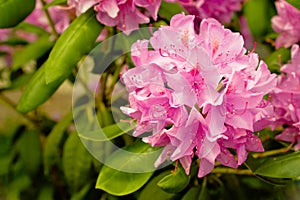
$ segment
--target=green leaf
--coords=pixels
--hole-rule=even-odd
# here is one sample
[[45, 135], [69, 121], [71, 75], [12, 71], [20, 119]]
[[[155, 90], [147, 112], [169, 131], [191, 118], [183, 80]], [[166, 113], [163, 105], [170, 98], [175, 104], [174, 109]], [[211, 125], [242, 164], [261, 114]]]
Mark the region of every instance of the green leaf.
[[30, 81], [34, 74], [32, 73], [28, 74], [24, 74], [20, 76], [13, 80], [12, 81], [11, 85], [5, 90], [12, 90], [17, 89], [24, 86]]
[[182, 200], [188, 200], [197, 199], [198, 197], [199, 191], [200, 193], [200, 188], [196, 187], [193, 187], [189, 189], [187, 193], [183, 196]]
[[299, 10], [300, 10], [300, 1], [298, 0], [286, 0], [286, 1]]
[[14, 60], [12, 67], [13, 70], [16, 70], [23, 65], [32, 60], [35, 60], [39, 58], [43, 55], [48, 51], [49, 51], [54, 44], [54, 41], [51, 41], [50, 36], [51, 35], [45, 35], [41, 37], [36, 41], [32, 43], [31, 43], [21, 50], [19, 51], [15, 51], [13, 55], [13, 62]]
[[49, 185], [46, 185], [42, 187], [37, 198], [37, 200], [54, 200], [54, 189], [53, 187]]
[[128, 132], [134, 128], [134, 126], [129, 123], [121, 122], [119, 123], [107, 126], [102, 129], [97, 130], [83, 133], [79, 133], [79, 135], [80, 137], [88, 140], [97, 141], [106, 141], [111, 140]]
[[81, 189], [77, 192], [72, 194], [71, 199], [72, 200], [81, 200], [86, 199], [83, 197], [85, 197], [91, 187], [91, 183], [90, 183], [86, 185]]
[[62, 163], [63, 167], [63, 171], [68, 185], [72, 193], [79, 190], [88, 180], [89, 178], [92, 161], [92, 157], [83, 145], [78, 136], [77, 133], [73, 132], [75, 133], [70, 134], [64, 146], [63, 151]]
[[61, 79], [63, 77], [67, 77], [71, 74], [77, 63], [85, 53], [86, 54], [90, 52], [94, 46], [96, 40], [100, 33], [102, 29], [102, 25], [97, 21], [95, 12], [92, 8], [74, 20], [71, 24], [63, 33], [59, 38], [55, 44], [53, 48], [45, 65], [45, 71], [46, 83], [48, 84]]
[[268, 27], [269, 22], [270, 23], [268, 19], [268, 13], [265, 11], [268, 11], [268, 0], [250, 0], [246, 2], [244, 6], [244, 12], [247, 19], [247, 22], [249, 27], [251, 31], [254, 36], [262, 36], [266, 31]]
[[15, 179], [10, 182], [8, 186], [8, 190], [7, 195], [5, 199], [10, 200], [16, 200], [21, 199], [21, 192], [26, 190], [27, 189], [31, 186], [31, 178], [27, 175], [22, 175], [15, 178]]
[[183, 13], [181, 12], [187, 13], [187, 12], [180, 4], [176, 2], [170, 3], [164, 1], [163, 0], [159, 9], [158, 14], [169, 21], [175, 14]]
[[46, 30], [40, 27], [30, 23], [28, 23], [24, 21], [22, 22], [16, 26], [15, 30], [20, 30], [20, 29], [27, 32], [33, 33], [38, 35], [42, 35], [49, 34]]
[[60, 146], [64, 136], [65, 130], [69, 127], [71, 122], [73, 118], [72, 113], [69, 113], [61, 120], [56, 124], [46, 139], [45, 144], [43, 156], [44, 170], [45, 174], [49, 174], [50, 170], [53, 165], [61, 163], [60, 162]]
[[32, 12], [35, 7], [35, 0], [26, 0], [26, 4], [23, 0], [0, 0], [0, 28], [7, 28], [15, 26], [22, 21]]
[[271, 158], [267, 160], [257, 168], [254, 172], [256, 174], [268, 177], [277, 178], [296, 178], [300, 176], [300, 152], [296, 152], [290, 154], [273, 158]]
[[25, 130], [27, 131], [23, 132], [18, 142], [18, 145], [20, 157], [24, 166], [24, 169], [28, 171], [31, 174], [36, 174], [38, 171], [42, 161], [42, 155], [41, 150], [42, 152], [40, 141], [39, 133], [33, 130]]
[[[153, 167], [153, 171], [137, 173], [129, 173], [128, 171], [130, 170], [138, 172], [142, 171], [144, 167], [149, 167], [151, 170], [151, 166], [154, 166], [154, 161], [158, 158], [153, 156], [148, 156], [155, 150], [148, 145], [140, 141], [137, 141], [131, 145], [125, 147], [114, 152], [108, 159], [99, 174], [96, 185], [96, 188], [101, 189], [113, 195], [121, 196], [129, 194], [136, 191], [144, 185], [149, 179], [153, 173], [154, 169]], [[119, 168], [115, 169], [108, 166], [116, 166]], [[125, 155], [124, 151], [131, 152]]]
[[60, 5], [67, 4], [67, 0], [55, 0], [51, 2], [44, 6], [44, 9], [48, 9], [50, 7]]
[[[163, 199], [174, 199], [176, 196], [176, 194], [172, 193], [168, 193], [161, 189], [157, 184], [162, 178], [169, 174], [168, 170], [155, 176], [147, 183], [145, 187], [141, 192], [139, 197], [138, 200], [151, 200], [158, 199], [156, 200]], [[190, 200], [192, 200], [191, 198]]]
[[17, 110], [22, 113], [26, 113], [36, 108], [50, 98], [51, 96], [58, 88], [64, 81], [67, 77], [62, 77], [58, 80], [55, 81], [48, 84], [46, 84], [46, 82], [44, 74], [45, 69], [45, 65], [44, 65], [40, 68], [39, 68], [30, 81], [27, 86], [25, 90], [22, 94], [20, 98], [17, 106]]
[[280, 68], [282, 64], [287, 63], [290, 59], [291, 57], [290, 50], [285, 48], [279, 48], [279, 49], [275, 51], [265, 59], [266, 63], [268, 66], [270, 71], [276, 73], [280, 73]]
[[171, 193], [177, 193], [181, 191], [186, 188], [189, 183], [190, 178], [185, 172], [181, 165], [179, 163], [179, 167], [177, 167], [175, 172], [172, 172], [166, 176], [158, 182], [158, 186], [164, 190], [165, 191]]

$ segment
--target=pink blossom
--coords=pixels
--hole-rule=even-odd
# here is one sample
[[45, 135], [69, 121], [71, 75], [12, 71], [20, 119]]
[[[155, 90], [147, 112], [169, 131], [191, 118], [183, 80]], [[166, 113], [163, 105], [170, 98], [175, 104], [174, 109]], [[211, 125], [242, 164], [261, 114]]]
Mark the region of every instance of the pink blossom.
[[[201, 19], [210, 18], [214, 18], [223, 23], [229, 23], [233, 17], [233, 13], [241, 10], [242, 6], [242, 3], [246, 0], [195, 0], [197, 1], [189, 0], [177, 0], [189, 13], [189, 14], [197, 16], [201, 18]], [[167, 0], [170, 2], [174, 2], [176, 0]]]
[[[139, 24], [150, 23], [150, 16], [155, 20], [157, 19], [157, 15], [161, 0], [68, 0], [68, 5], [72, 8], [76, 8], [76, 14], [79, 15], [84, 12], [88, 9], [92, 7], [97, 11], [97, 18], [99, 22], [105, 25], [110, 26], [114, 26], [128, 34], [133, 30], [138, 28]], [[140, 7], [146, 9], [142, 13], [138, 8]]]
[[85, 12], [90, 8], [94, 6], [95, 4], [99, 3], [100, 0], [68, 0], [68, 2], [67, 2], [70, 7], [71, 8], [75, 8], [76, 12], [77, 17], [78, 16], [83, 13]]
[[292, 45], [292, 58], [291, 63], [282, 66], [281, 71], [285, 72], [278, 77], [277, 86], [271, 94], [272, 98], [272, 103], [275, 109], [275, 113], [272, 126], [274, 128], [278, 126], [285, 125], [286, 127], [284, 131], [280, 134], [276, 136], [276, 139], [282, 140], [288, 142], [297, 143], [295, 146], [295, 150], [300, 150], [300, 75], [299, 71], [300, 65], [299, 58], [300, 54], [299, 45]]
[[284, 0], [279, 0], [275, 3], [278, 14], [278, 15], [273, 17], [272, 20], [272, 26], [274, 30], [275, 31], [280, 34], [276, 40], [276, 48], [282, 47], [286, 47], [286, 48], [291, 46], [299, 41], [300, 41], [300, 34], [299, 36], [300, 28], [300, 11]]
[[[158, 166], [168, 159], [173, 161], [179, 160], [188, 175], [193, 156], [201, 159], [198, 174], [200, 178], [212, 171], [216, 160], [227, 166], [236, 168], [246, 160], [249, 151], [260, 152], [263, 148], [259, 138], [252, 132], [261, 130], [268, 124], [264, 121], [272, 114], [272, 105], [262, 98], [276, 86], [276, 76], [269, 71], [265, 63], [259, 61], [257, 54], [250, 52], [246, 53], [241, 35], [224, 28], [219, 22], [211, 18], [205, 19], [201, 22], [199, 35], [194, 30], [194, 16], [178, 14], [171, 19], [170, 26], [164, 26], [154, 33], [150, 40], [137, 41], [132, 47], [132, 59], [136, 67], [128, 70], [121, 77], [129, 93], [129, 106], [121, 108], [123, 112], [136, 120], [137, 125], [133, 136], [143, 137], [143, 141], [153, 146], [161, 146], [165, 147], [154, 165]], [[236, 150], [237, 162], [234, 155], [230, 153], [229, 149]], [[144, 132], [151, 132], [150, 136], [145, 136]], [[149, 41], [153, 50], [148, 49]]]

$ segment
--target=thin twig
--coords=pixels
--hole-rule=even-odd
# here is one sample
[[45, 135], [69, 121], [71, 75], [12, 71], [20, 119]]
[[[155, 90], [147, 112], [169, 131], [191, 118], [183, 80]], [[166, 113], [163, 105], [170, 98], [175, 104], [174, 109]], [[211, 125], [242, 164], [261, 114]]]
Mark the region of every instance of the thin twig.
[[252, 171], [247, 169], [240, 169], [224, 168], [216, 168], [210, 173], [219, 174], [229, 174], [244, 175], [254, 175]]
[[59, 35], [56, 29], [53, 21], [48, 10], [48, 9], [45, 8], [45, 7], [47, 3], [43, 0], [41, 0], [43, 7], [43, 9], [48, 20], [50, 26], [52, 30], [53, 34], [56, 40], [58, 38], [59, 36]]

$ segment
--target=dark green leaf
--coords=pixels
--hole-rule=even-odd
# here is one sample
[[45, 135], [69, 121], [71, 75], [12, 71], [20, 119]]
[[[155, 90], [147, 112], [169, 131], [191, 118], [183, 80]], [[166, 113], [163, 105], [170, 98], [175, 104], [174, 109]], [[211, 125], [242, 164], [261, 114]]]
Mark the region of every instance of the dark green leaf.
[[78, 191], [84, 185], [85, 185], [89, 178], [92, 161], [92, 157], [91, 156], [84, 146], [80, 140], [80, 139], [77, 134], [78, 133], [73, 132], [75, 133], [70, 134], [64, 146], [63, 151], [62, 163], [63, 167], [63, 171], [68, 185], [72, 192]]
[[7, 28], [15, 26], [26, 18], [32, 11], [35, 7], [35, 4], [36, 0], [26, 0], [26, 4], [23, 0], [0, 0], [0, 28]]
[[34, 75], [28, 84], [19, 101], [17, 106], [17, 110], [22, 113], [26, 113], [34, 109], [43, 103], [51, 97], [51, 96], [58, 88], [64, 81], [67, 77], [61, 77], [59, 80], [46, 84], [46, 82], [44, 74], [45, 69], [45, 65], [43, 65]]
[[170, 173], [167, 171], [165, 171], [152, 178], [141, 192], [139, 197], [138, 200], [151, 200], [158, 199], [156, 200], [162, 199], [160, 200], [167, 199], [174, 199], [175, 196], [176, 198], [176, 194], [168, 193], [163, 190], [159, 187], [157, 185], [158, 182], [164, 177]]
[[107, 126], [102, 129], [101, 129], [94, 131], [84, 133], [80, 133], [79, 135], [80, 137], [88, 140], [99, 141], [106, 141], [111, 140], [126, 133], [134, 128], [134, 126], [129, 123], [121, 122], [119, 123]]
[[59, 164], [60, 158], [60, 145], [63, 139], [64, 134], [66, 129], [69, 127], [72, 120], [72, 113], [69, 113], [61, 120], [56, 124], [50, 133], [47, 137], [45, 143], [44, 152], [43, 156], [44, 170], [45, 174], [49, 173], [52, 166], [56, 164]]
[[21, 50], [19, 51], [15, 51], [13, 55], [13, 62], [14, 60], [12, 67], [13, 70], [16, 70], [23, 65], [32, 60], [35, 60], [39, 58], [43, 55], [48, 51], [50, 50], [54, 43], [54, 41], [51, 41], [51, 40], [49, 35], [45, 35], [41, 37], [36, 41], [32, 43], [31, 43]]
[[72, 194], [71, 199], [72, 200], [81, 200], [86, 199], [83, 197], [85, 197], [91, 187], [91, 184], [90, 183], [82, 187], [82, 189], [81, 189], [77, 192]]
[[10, 37], [6, 40], [2, 41], [0, 41], [0, 44], [12, 46], [21, 45], [25, 45], [29, 43], [25, 40], [21, 38], [14, 37]]
[[176, 2], [172, 3], [167, 3], [169, 2], [162, 1], [161, 5], [159, 9], [158, 14], [169, 21], [170, 21], [171, 18], [176, 14], [182, 13], [183, 12], [187, 13], [187, 12], [180, 4]]
[[30, 177], [27, 175], [22, 175], [17, 177], [9, 183], [8, 188], [6, 199], [11, 200], [15, 200], [21, 199], [21, 192], [24, 191], [30, 187], [31, 183], [32, 182]]
[[24, 86], [30, 81], [34, 74], [32, 73], [28, 74], [24, 74], [13, 80], [12, 81], [11, 85], [6, 89], [8, 90], [13, 90]]
[[268, 13], [266, 12], [268, 9], [268, 0], [250, 0], [246, 2], [244, 6], [244, 12], [247, 19], [247, 22], [249, 27], [251, 31], [254, 36], [262, 36], [266, 31], [268, 27], [269, 22], [270, 23], [268, 19]]
[[71, 74], [77, 63], [81, 58], [85, 54], [89, 53], [92, 49], [95, 43], [96, 39], [99, 35], [102, 29], [102, 25], [98, 22], [96, 18], [96, 14], [92, 8], [85, 13], [76, 18], [71, 24], [63, 33], [59, 38], [55, 44], [53, 48], [45, 65], [45, 75], [47, 84], [60, 80], [67, 77]]
[[67, 4], [67, 0], [55, 0], [51, 2], [44, 6], [44, 9], [48, 9], [48, 8], [53, 6]]
[[193, 200], [198, 198], [198, 195], [200, 191], [200, 188], [196, 187], [193, 187], [189, 189], [187, 193], [183, 196], [182, 200]]
[[42, 160], [41, 147], [39, 133], [33, 130], [25, 130], [27, 131], [23, 132], [18, 142], [19, 151], [21, 160], [24, 165], [24, 169], [26, 169], [29, 173], [34, 174], [38, 172], [40, 165], [41, 167]]
[[299, 10], [300, 10], [300, 1], [298, 0], [286, 0], [286, 1]]
[[15, 29], [19, 30], [20, 29], [27, 32], [33, 33], [39, 35], [49, 34], [46, 30], [40, 27], [33, 24], [28, 23], [24, 21], [17, 25]]
[[277, 178], [296, 178], [300, 176], [300, 152], [296, 152], [290, 154], [273, 158], [271, 158], [267, 160], [257, 168], [254, 172], [256, 174], [268, 177]]
[[[152, 153], [157, 153], [149, 145], [144, 143], [139, 140], [131, 145], [125, 147], [114, 152], [108, 159], [99, 174], [96, 185], [96, 188], [101, 189], [113, 195], [119, 196], [129, 194], [136, 191], [144, 185], [149, 179], [153, 173], [154, 169], [154, 162], [157, 158], [157, 156], [153, 156]], [[118, 168], [112, 168], [108, 166], [115, 166]], [[143, 170], [148, 171], [143, 173]], [[128, 172], [132, 170], [132, 173]]]
[[265, 61], [269, 68], [271, 72], [278, 73], [280, 73], [280, 68], [282, 64], [286, 63], [290, 60], [291, 56], [290, 54], [290, 50], [285, 48], [280, 48], [272, 53], [272, 54], [267, 57]]
[[181, 165], [179, 165], [175, 172], [172, 172], [166, 176], [158, 182], [158, 186], [164, 190], [165, 191], [171, 193], [177, 193], [181, 191], [186, 188], [189, 183], [190, 178], [185, 172]]
[[39, 193], [37, 200], [54, 200], [54, 188], [51, 186], [45, 185], [47, 186], [44, 186], [42, 187], [40, 192]]

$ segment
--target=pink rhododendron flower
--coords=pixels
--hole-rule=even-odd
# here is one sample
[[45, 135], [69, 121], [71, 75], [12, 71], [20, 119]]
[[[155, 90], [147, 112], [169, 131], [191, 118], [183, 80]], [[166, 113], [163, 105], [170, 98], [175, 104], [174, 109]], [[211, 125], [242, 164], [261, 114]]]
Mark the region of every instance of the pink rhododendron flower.
[[278, 15], [273, 17], [272, 20], [272, 26], [274, 30], [275, 31], [280, 34], [276, 40], [276, 48], [282, 47], [286, 47], [286, 48], [291, 46], [299, 41], [300, 41], [300, 33], [299, 35], [300, 29], [300, 10], [299, 10], [288, 3], [284, 0], [278, 0], [275, 4], [277, 9]]
[[[69, 13], [67, 8], [63, 8], [62, 6], [52, 6], [48, 8], [48, 9], [51, 19], [52, 19], [55, 26], [57, 32], [60, 34], [68, 27], [70, 22], [70, 18]], [[43, 6], [40, 1], [36, 1], [36, 6], [33, 12], [27, 17], [25, 21], [46, 29], [48, 32], [52, 32], [51, 27], [45, 13], [43, 9]], [[49, 3], [53, 0], [47, 0], [47, 3]]]
[[282, 66], [281, 71], [285, 73], [279, 76], [278, 79], [277, 86], [271, 94], [272, 98], [272, 103], [275, 109], [275, 115], [274, 119], [273, 128], [278, 126], [285, 125], [286, 127], [284, 131], [280, 134], [276, 136], [277, 139], [282, 140], [288, 142], [297, 143], [295, 146], [295, 150], [300, 150], [300, 59], [300, 50], [298, 45], [292, 45], [292, 58], [291, 63]]
[[[153, 146], [161, 146], [165, 147], [154, 165], [158, 166], [168, 159], [173, 161], [179, 160], [188, 175], [193, 157], [197, 156], [200, 160], [198, 176], [202, 177], [212, 171], [216, 160], [224, 165], [235, 168], [242, 164], [246, 159], [249, 151], [260, 152], [264, 150], [259, 139], [253, 132], [258, 131], [267, 126], [266, 119], [273, 114], [271, 104], [262, 98], [276, 86], [276, 76], [270, 72], [264, 62], [259, 62], [258, 55], [252, 52], [247, 53], [243, 45], [243, 39], [241, 35], [224, 28], [219, 22], [211, 18], [205, 19], [201, 22], [199, 35], [194, 31], [194, 16], [178, 14], [171, 19], [170, 26], [164, 26], [154, 33], [150, 40], [140, 40], [133, 44], [131, 51], [132, 59], [136, 67], [128, 70], [122, 74], [121, 78], [129, 93], [129, 107], [121, 107], [122, 111], [136, 120], [137, 124], [133, 135], [142, 137], [144, 141]], [[235, 150], [237, 158], [231, 153], [229, 149]], [[145, 132], [152, 132], [151, 135], [145, 136]], [[149, 41], [153, 50], [148, 49]]]
[[[76, 8], [76, 14], [79, 15], [84, 12], [88, 9], [92, 7], [97, 11], [97, 17], [98, 21], [105, 25], [110, 26], [117, 26], [117, 28], [129, 34], [131, 30], [138, 29], [139, 24], [150, 23], [150, 16], [155, 20], [157, 19], [157, 15], [161, 0], [68, 0], [68, 6]], [[146, 9], [142, 13], [138, 8], [140, 7]]]
[[242, 3], [246, 0], [195, 0], [197, 1], [191, 0], [168, 0], [169, 2], [173, 2], [177, 1], [191, 14], [201, 18], [201, 19], [210, 18], [214, 18], [218, 20], [223, 23], [229, 23], [233, 17], [233, 13], [241, 10], [242, 6]]

